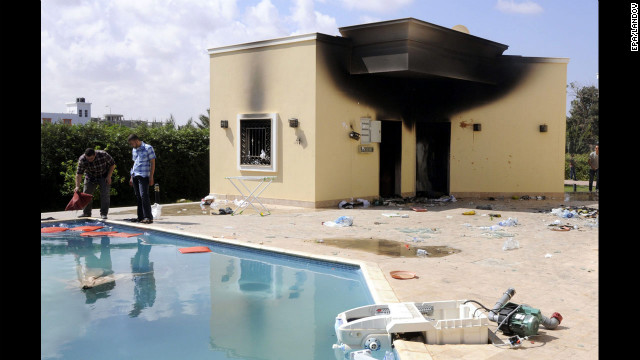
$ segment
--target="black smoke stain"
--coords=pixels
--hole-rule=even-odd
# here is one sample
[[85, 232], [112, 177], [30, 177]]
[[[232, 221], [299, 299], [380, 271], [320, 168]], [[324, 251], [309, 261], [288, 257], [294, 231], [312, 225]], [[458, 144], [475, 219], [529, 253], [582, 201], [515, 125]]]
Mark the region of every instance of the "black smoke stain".
[[[491, 77], [495, 83], [491, 84], [429, 75], [407, 71], [373, 74], [349, 74], [352, 48], [346, 40], [344, 46], [320, 43], [318, 60], [329, 69], [327, 73], [336, 88], [352, 100], [375, 108], [377, 119], [402, 119], [408, 127], [415, 122], [430, 121], [448, 121], [453, 115], [462, 111], [496, 101], [507, 94], [526, 78], [530, 71], [530, 66], [510, 56], [499, 56], [490, 64]], [[477, 71], [477, 63], [472, 60], [468, 62], [469, 72]]]

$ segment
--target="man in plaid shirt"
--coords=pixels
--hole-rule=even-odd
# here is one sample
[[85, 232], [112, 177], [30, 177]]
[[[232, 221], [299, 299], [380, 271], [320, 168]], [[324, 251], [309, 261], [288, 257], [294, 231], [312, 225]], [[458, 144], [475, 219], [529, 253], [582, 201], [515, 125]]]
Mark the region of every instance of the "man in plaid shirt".
[[[101, 204], [100, 213], [102, 219], [106, 219], [109, 210], [110, 202], [110, 186], [112, 181], [111, 177], [115, 167], [115, 163], [112, 157], [106, 151], [89, 148], [80, 156], [78, 162], [75, 182], [76, 186], [73, 192], [79, 192], [82, 175], [85, 175], [84, 187], [83, 192], [92, 195], [99, 184], [101, 191]], [[83, 214], [78, 217], [91, 217], [92, 203], [90, 202], [83, 210]]]
[[132, 148], [132, 154], [134, 163], [130, 172], [131, 177], [129, 183], [133, 187], [137, 202], [137, 221], [143, 223], [152, 223], [153, 221], [149, 196], [149, 186], [154, 185], [155, 162], [156, 156], [152, 146], [141, 141], [137, 135], [133, 134], [128, 137], [128, 141]]

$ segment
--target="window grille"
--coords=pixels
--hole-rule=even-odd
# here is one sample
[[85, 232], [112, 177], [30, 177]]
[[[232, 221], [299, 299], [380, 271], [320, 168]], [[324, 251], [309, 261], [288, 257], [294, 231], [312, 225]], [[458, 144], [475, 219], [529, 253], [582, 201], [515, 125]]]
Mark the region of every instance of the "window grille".
[[240, 124], [241, 139], [240, 140], [241, 145], [240, 162], [241, 165], [258, 165], [271, 166], [271, 130], [271, 119], [257, 119], [255, 120], [242, 120]]

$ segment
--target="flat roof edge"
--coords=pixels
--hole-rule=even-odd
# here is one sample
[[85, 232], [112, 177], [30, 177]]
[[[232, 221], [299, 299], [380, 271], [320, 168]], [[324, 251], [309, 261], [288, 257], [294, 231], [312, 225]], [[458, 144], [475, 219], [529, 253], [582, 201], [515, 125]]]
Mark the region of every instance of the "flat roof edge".
[[321, 33], [311, 33], [307, 34], [303, 34], [271, 39], [225, 46], [207, 49], [209, 55], [239, 51], [285, 44], [291, 44], [313, 40], [330, 41], [348, 41], [348, 40], [338, 36], [334, 36]]
[[570, 58], [562, 57], [530, 57], [514, 55], [502, 55], [503, 57], [508, 59], [517, 60], [521, 62], [544, 63], [564, 63], [566, 64], [570, 62]]

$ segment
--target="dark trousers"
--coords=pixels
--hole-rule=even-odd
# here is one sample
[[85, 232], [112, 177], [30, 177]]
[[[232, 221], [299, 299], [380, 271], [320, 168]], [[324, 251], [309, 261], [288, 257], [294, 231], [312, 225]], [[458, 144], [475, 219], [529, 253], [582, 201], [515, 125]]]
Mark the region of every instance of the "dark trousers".
[[132, 182], [133, 180], [133, 187], [137, 202], [137, 214], [138, 220], [148, 219], [153, 220], [149, 195], [149, 177], [134, 176]]
[[576, 180], [576, 176], [575, 167], [570, 167], [570, 176], [569, 178], [575, 181]]
[[596, 190], [599, 190], [599, 169], [593, 170], [594, 169], [589, 169], [589, 189], [590, 193], [592, 190], [592, 186], [594, 178], [594, 174], [595, 175], [596, 181], [596, 187], [595, 185]]
[[[98, 185], [100, 186], [100, 198], [101, 204], [100, 211], [100, 215], [107, 215], [109, 210], [110, 204], [110, 185], [106, 183], [106, 177], [95, 179], [90, 179], [85, 175], [85, 179], [83, 192], [89, 194], [93, 195], [95, 190]], [[83, 209], [83, 214], [90, 216], [92, 211], [92, 202], [88, 202], [90, 203]]]

